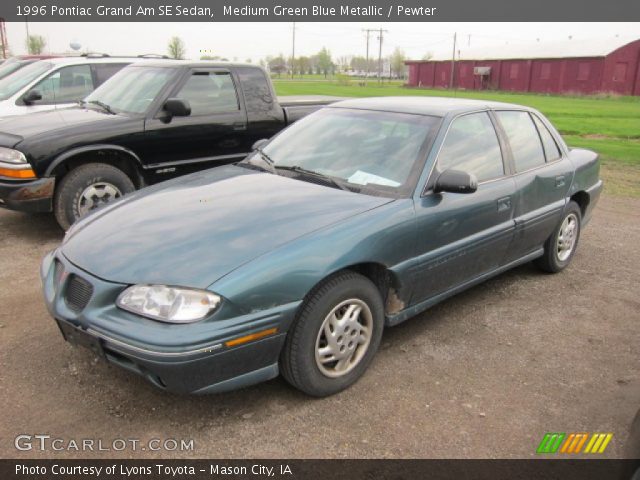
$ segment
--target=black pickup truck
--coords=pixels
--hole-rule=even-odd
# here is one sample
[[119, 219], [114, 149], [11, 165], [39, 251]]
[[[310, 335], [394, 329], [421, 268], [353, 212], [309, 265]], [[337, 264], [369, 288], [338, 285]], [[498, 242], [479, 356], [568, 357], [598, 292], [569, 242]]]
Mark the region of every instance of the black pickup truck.
[[54, 212], [61, 227], [67, 229], [75, 220], [104, 203], [139, 188], [176, 176], [240, 160], [248, 154], [256, 140], [271, 137], [287, 125], [333, 101], [330, 97], [299, 97], [278, 101], [269, 77], [262, 68], [250, 65], [173, 61], [165, 60], [132, 64], [120, 71], [75, 107], [0, 120], [0, 207], [32, 212]]

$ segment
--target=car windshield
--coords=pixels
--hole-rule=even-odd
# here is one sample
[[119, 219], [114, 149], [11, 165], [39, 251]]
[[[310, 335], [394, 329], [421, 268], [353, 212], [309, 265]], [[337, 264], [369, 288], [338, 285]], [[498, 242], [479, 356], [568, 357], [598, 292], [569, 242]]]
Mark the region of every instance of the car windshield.
[[0, 100], [6, 100], [40, 76], [52, 68], [52, 63], [45, 61], [36, 61], [1, 79], [0, 80]]
[[4, 78], [18, 70], [34, 62], [34, 60], [19, 60], [14, 57], [4, 62], [0, 67], [0, 79]]
[[439, 118], [435, 117], [409, 114], [338, 108], [325, 108], [297, 122], [273, 139], [263, 150], [264, 155], [273, 162], [276, 171], [299, 170], [311, 171], [329, 177], [348, 187], [365, 187], [398, 193], [411, 187], [415, 180], [415, 169], [420, 166], [418, 161], [421, 148], [439, 123]]
[[145, 112], [168, 80], [175, 72], [173, 68], [151, 67], [125, 67], [114, 75], [83, 100], [83, 102], [106, 106], [114, 113], [141, 114]]

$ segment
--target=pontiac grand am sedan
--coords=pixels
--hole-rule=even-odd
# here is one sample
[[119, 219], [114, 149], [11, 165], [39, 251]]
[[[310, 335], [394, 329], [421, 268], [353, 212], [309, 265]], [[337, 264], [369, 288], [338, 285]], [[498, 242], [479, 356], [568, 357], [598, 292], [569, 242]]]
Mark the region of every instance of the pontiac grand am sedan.
[[376, 354], [384, 327], [395, 325], [456, 293], [515, 266], [532, 260], [546, 272], [560, 272], [572, 261], [582, 228], [588, 221], [602, 189], [597, 154], [586, 150], [568, 149], [558, 132], [538, 111], [509, 104], [442, 98], [379, 98], [342, 101], [314, 113], [267, 141], [257, 142], [254, 152], [237, 164], [211, 169], [156, 185], [130, 195], [91, 214], [71, 228], [61, 246], [44, 258], [41, 269], [47, 306], [67, 341], [88, 346], [108, 361], [147, 378], [158, 387], [176, 392], [199, 393], [219, 392], [271, 379], [281, 373], [292, 385], [313, 396], [326, 396], [347, 388], [362, 376]]

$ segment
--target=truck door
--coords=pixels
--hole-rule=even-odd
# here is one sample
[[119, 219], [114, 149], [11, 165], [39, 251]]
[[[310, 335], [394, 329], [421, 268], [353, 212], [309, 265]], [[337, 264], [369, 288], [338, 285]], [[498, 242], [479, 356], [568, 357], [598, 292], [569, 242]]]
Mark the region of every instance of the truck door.
[[168, 97], [189, 101], [191, 112], [190, 116], [168, 118], [162, 110], [146, 121], [145, 136], [149, 152], [146, 156], [149, 167], [160, 175], [174, 176], [202, 169], [204, 164], [212, 167], [240, 160], [249, 152], [246, 139], [247, 123], [246, 111], [239, 97], [235, 80], [230, 70], [222, 68], [195, 68], [190, 70]]

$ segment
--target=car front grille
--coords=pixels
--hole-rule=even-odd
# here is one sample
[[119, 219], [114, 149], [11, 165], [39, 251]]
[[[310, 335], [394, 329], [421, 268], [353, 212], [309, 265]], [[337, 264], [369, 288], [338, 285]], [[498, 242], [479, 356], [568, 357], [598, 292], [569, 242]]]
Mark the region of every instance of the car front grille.
[[68, 307], [73, 311], [77, 313], [83, 310], [89, 301], [93, 293], [93, 288], [91, 284], [82, 278], [72, 273], [69, 278], [66, 290], [65, 300]]

